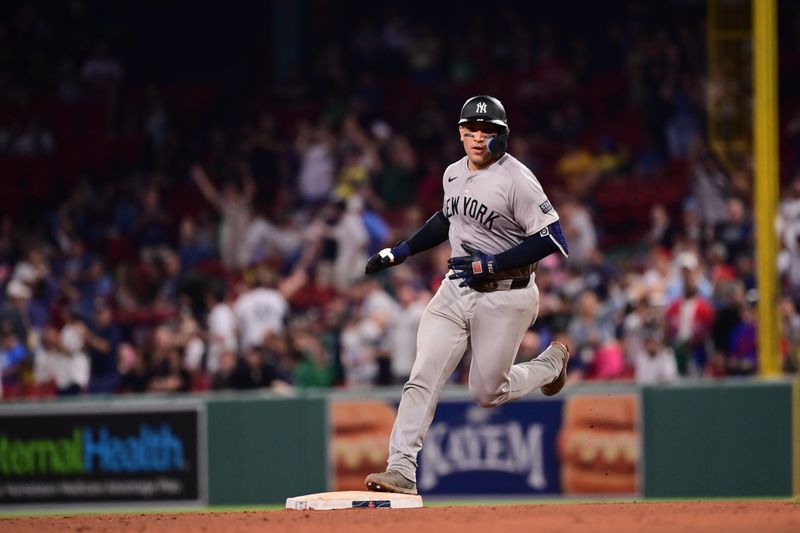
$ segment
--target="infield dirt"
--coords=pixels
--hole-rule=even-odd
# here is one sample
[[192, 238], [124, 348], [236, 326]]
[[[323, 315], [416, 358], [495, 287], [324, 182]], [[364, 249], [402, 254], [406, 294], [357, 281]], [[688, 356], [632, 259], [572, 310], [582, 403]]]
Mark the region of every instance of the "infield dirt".
[[198, 532], [221, 533], [225, 532], [288, 531], [300, 533], [346, 533], [364, 531], [384, 533], [408, 533], [523, 532], [527, 531], [568, 533], [577, 532], [726, 532], [800, 532], [800, 504], [789, 501], [721, 501], [717, 502], [604, 503], [438, 507], [405, 510], [365, 509], [330, 511], [263, 511], [87, 515], [0, 518], [0, 531], [20, 533], [75, 532], [152, 532], [156, 533]]

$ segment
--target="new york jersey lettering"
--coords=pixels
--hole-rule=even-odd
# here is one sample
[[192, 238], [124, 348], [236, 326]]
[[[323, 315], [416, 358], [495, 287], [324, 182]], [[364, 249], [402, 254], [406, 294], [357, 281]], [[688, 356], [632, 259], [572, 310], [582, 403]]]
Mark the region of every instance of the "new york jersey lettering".
[[458, 197], [451, 197], [446, 199], [444, 214], [448, 218], [452, 217], [451, 216], [459, 214]]
[[449, 218], [455, 215], [462, 214], [476, 220], [486, 228], [492, 230], [493, 223], [501, 214], [490, 209], [484, 204], [474, 198], [466, 197], [450, 197], [445, 200], [445, 205], [444, 214]]

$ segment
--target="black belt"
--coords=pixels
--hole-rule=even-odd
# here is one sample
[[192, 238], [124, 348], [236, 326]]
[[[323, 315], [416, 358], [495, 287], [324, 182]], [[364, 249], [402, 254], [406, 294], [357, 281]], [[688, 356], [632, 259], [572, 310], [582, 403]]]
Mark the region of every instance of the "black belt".
[[481, 292], [489, 292], [503, 290], [510, 290], [519, 289], [527, 287], [530, 281], [530, 276], [526, 277], [500, 280], [476, 280], [467, 285], [474, 290]]

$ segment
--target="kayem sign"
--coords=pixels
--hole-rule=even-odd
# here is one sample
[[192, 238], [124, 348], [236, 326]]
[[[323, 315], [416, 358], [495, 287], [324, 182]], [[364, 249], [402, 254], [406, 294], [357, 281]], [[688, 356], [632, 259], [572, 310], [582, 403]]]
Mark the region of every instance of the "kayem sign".
[[561, 424], [563, 403], [560, 399], [532, 401], [525, 400], [505, 405], [496, 409], [482, 409], [470, 401], [444, 401], [440, 403], [422, 449], [417, 477], [418, 489], [424, 494], [453, 495], [511, 494], [516, 495], [539, 494], [556, 494], [560, 492], [556, 436]]
[[200, 419], [198, 409], [184, 410], [151, 410], [139, 412], [95, 412], [90, 414], [28, 415], [0, 416], [0, 504], [145, 501], [196, 501], [200, 499], [199, 436]]

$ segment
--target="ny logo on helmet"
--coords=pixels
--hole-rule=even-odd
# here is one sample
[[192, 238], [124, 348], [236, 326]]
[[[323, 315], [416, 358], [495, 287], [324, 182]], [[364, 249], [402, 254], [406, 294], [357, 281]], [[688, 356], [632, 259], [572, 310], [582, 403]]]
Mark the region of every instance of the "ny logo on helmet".
[[487, 111], [487, 104], [484, 102], [478, 102], [476, 108], [476, 112], [479, 113], [485, 114]]

